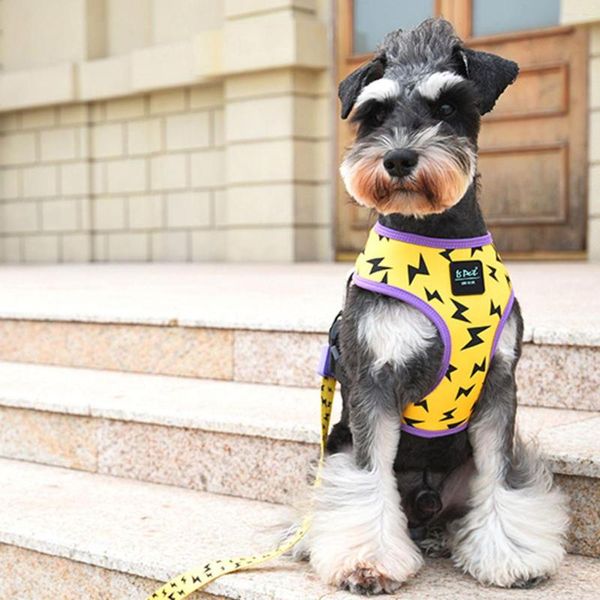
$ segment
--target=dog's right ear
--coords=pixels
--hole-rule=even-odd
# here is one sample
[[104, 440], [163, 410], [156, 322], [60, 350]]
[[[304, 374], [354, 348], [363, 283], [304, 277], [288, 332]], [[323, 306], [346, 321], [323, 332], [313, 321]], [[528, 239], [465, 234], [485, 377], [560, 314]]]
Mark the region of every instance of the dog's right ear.
[[340, 82], [338, 89], [338, 93], [341, 103], [341, 118], [346, 119], [349, 115], [353, 107], [356, 100], [363, 88], [373, 81], [382, 78], [385, 68], [385, 57], [381, 55], [376, 57], [368, 63], [358, 68]]

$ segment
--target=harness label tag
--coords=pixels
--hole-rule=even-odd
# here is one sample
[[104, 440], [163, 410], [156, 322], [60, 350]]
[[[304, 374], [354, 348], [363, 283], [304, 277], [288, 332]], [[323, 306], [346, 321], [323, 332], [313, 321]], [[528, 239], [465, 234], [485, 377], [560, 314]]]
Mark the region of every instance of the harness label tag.
[[474, 295], [484, 294], [485, 289], [482, 262], [478, 260], [470, 260], [468, 261], [458, 261], [450, 263], [450, 273], [452, 292], [455, 296]]

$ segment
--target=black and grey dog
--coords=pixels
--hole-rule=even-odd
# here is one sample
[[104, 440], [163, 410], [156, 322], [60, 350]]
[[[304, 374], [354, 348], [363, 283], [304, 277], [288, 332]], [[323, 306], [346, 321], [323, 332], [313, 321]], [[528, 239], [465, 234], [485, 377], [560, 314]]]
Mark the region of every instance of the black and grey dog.
[[[563, 494], [552, 486], [552, 477], [540, 459], [515, 434], [516, 391], [515, 368], [521, 352], [522, 320], [517, 302], [507, 320], [468, 429], [452, 436], [429, 439], [401, 433], [399, 417], [407, 403], [421, 400], [434, 381], [442, 358], [443, 343], [434, 324], [419, 310], [399, 300], [350, 285], [348, 291], [339, 332], [344, 406], [342, 418], [330, 435], [321, 488], [316, 489], [313, 523], [301, 549], [323, 581], [362, 594], [391, 593], [421, 568], [424, 554], [451, 554], [454, 564], [484, 584], [506, 587], [529, 587], [556, 571], [563, 556], [568, 514]], [[477, 142], [481, 116], [491, 110], [499, 96], [518, 74], [517, 64], [494, 55], [465, 48], [448, 21], [431, 18], [412, 31], [388, 33], [372, 61], [353, 72], [338, 86], [343, 118], [351, 117], [356, 126], [356, 139], [346, 154], [340, 169], [347, 191], [359, 204], [376, 209], [381, 224], [392, 229], [437, 238], [470, 238], [484, 235], [487, 230], [478, 205]]]

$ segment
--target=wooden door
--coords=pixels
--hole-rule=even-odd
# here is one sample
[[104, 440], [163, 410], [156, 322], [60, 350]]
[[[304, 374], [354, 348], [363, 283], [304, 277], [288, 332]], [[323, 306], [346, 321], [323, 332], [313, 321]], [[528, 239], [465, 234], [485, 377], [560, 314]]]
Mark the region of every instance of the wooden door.
[[[518, 257], [582, 257], [585, 250], [586, 210], [587, 104], [586, 72], [587, 40], [585, 29], [552, 26], [553, 14], [524, 13], [519, 25], [546, 20], [547, 27], [481, 35], [476, 34], [503, 25], [490, 22], [496, 15], [485, 15], [486, 2], [505, 5], [516, 0], [436, 0], [430, 3], [423, 1], [432, 14], [441, 15], [453, 22], [459, 34], [470, 47], [496, 53], [519, 62], [521, 75], [499, 100], [493, 112], [483, 118], [480, 139], [479, 171], [482, 177], [481, 204], [497, 245], [506, 254]], [[370, 212], [351, 203], [339, 181], [336, 240], [339, 258], [348, 258], [363, 246], [366, 230], [376, 217]], [[355, 54], [353, 48], [356, 38], [354, 16], [356, 8], [351, 0], [338, 0], [337, 57], [339, 80], [369, 58], [369, 54]], [[338, 129], [339, 156], [352, 137], [347, 123], [341, 123]], [[537, 2], [529, 0], [520, 4], [522, 12]], [[390, 28], [404, 24], [390, 23]]]

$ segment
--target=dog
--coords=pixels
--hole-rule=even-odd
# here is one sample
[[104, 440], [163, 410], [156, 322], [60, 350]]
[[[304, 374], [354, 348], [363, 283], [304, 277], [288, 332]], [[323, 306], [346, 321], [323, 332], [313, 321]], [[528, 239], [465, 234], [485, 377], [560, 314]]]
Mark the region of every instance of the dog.
[[[398, 239], [405, 249], [424, 239], [408, 269], [410, 280], [426, 273], [429, 264], [427, 240], [439, 247], [431, 251], [453, 264], [452, 249], [466, 242], [474, 261], [463, 261], [452, 274], [465, 282], [492, 288], [503, 265], [490, 241], [478, 203], [477, 144], [481, 116], [491, 111], [500, 95], [517, 78], [518, 66], [509, 60], [465, 47], [448, 21], [430, 18], [413, 30], [389, 32], [369, 63], [362, 65], [339, 84], [342, 119], [351, 118], [357, 136], [343, 158], [340, 173], [349, 195], [359, 204], [378, 212], [378, 223], [359, 261], [374, 281], [355, 276], [347, 291], [342, 315], [335, 325], [336, 373], [342, 389], [343, 412], [329, 436], [321, 486], [315, 488], [312, 525], [295, 555], [307, 557], [320, 579], [341, 589], [365, 595], [394, 592], [423, 566], [423, 555], [450, 555], [455, 565], [483, 584], [504, 587], [531, 587], [555, 573], [564, 555], [565, 536], [569, 519], [565, 496], [553, 485], [551, 474], [532, 448], [524, 444], [515, 432], [516, 394], [515, 370], [521, 351], [523, 326], [518, 302], [513, 300], [508, 273], [504, 271], [504, 304], [496, 306], [492, 297], [490, 313], [502, 317], [491, 352], [483, 361], [481, 391], [468, 399], [467, 418], [452, 422], [455, 409], [444, 411], [437, 430], [428, 434], [417, 428], [425, 421], [412, 417], [432, 412], [423, 399], [451, 376], [442, 326], [407, 293], [378, 293], [378, 289], [392, 289], [386, 276], [395, 272], [385, 259], [367, 251]], [[453, 298], [451, 322], [462, 321], [476, 344], [485, 337], [467, 311], [468, 295], [480, 293], [472, 290]], [[427, 289], [427, 299], [443, 301], [434, 289]], [[469, 387], [458, 390], [466, 399]], [[477, 257], [489, 253], [489, 262]]]

